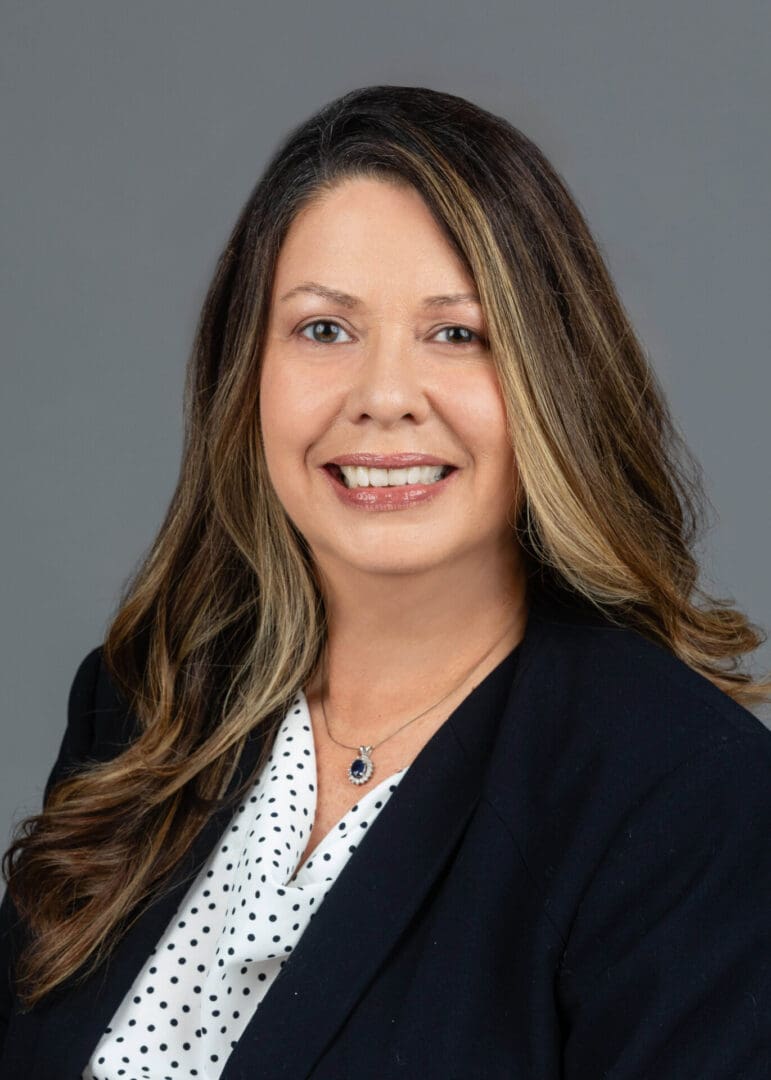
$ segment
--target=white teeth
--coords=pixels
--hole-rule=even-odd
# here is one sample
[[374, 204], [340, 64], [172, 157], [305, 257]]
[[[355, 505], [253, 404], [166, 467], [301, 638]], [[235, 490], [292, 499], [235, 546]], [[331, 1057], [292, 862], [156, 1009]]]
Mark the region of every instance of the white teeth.
[[431, 484], [442, 478], [445, 472], [446, 466], [422, 466], [399, 469], [368, 468], [360, 466], [349, 466], [344, 465], [339, 466], [347, 487], [354, 488], [370, 486], [374, 487], [397, 486], [408, 484]]
[[[368, 470], [369, 476], [369, 482], [370, 486], [381, 487], [389, 486], [389, 470], [376, 468], [372, 468]], [[357, 467], [357, 478], [359, 476]]]

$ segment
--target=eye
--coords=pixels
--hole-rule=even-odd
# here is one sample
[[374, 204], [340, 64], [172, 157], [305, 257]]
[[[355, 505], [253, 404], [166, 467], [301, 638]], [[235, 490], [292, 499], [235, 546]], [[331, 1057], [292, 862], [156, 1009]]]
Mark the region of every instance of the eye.
[[[352, 340], [345, 330], [336, 321], [325, 319], [317, 319], [304, 324], [295, 332], [312, 343], [318, 345], [345, 343], [340, 341], [335, 335], [342, 333]], [[440, 343], [461, 346], [479, 344], [486, 347], [487, 341], [482, 335], [466, 327], [458, 325], [441, 328], [436, 334], [450, 333], [455, 334], [460, 333], [461, 337], [447, 340]], [[319, 327], [323, 327], [322, 336], [318, 336], [315, 330]], [[304, 332], [311, 329], [310, 337]]]
[[313, 344], [321, 345], [339, 343], [335, 340], [321, 339], [315, 336], [310, 337], [305, 335], [304, 331], [309, 329], [313, 331], [318, 327], [323, 327], [325, 334], [330, 332], [334, 334], [338, 332], [346, 333], [339, 324], [331, 320], [321, 319], [316, 319], [298, 328], [297, 333]]
[[464, 336], [458, 339], [442, 342], [457, 345], [470, 345], [475, 343], [473, 339], [478, 343], [482, 345], [487, 345], [486, 340], [478, 333], [463, 326], [458, 325], [445, 327], [436, 332], [439, 334], [460, 331]]

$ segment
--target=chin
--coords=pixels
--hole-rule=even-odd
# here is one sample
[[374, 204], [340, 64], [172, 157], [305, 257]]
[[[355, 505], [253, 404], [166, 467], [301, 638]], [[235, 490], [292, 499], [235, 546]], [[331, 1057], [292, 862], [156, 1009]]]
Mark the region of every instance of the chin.
[[358, 548], [355, 552], [327, 549], [328, 553], [333, 555], [337, 563], [349, 566], [352, 572], [376, 575], [400, 575], [425, 573], [436, 569], [448, 560], [449, 553], [438, 551], [435, 546], [424, 543], [418, 544], [413, 540], [391, 548], [382, 543], [374, 545], [370, 553]]

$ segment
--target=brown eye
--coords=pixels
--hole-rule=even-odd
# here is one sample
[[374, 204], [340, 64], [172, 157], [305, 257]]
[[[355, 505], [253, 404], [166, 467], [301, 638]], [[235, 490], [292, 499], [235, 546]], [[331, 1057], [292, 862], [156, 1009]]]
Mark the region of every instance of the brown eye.
[[[312, 343], [321, 345], [338, 343], [334, 335], [341, 332], [346, 333], [338, 324], [330, 320], [314, 320], [299, 328], [296, 332]], [[316, 335], [316, 329], [320, 327], [323, 328], [321, 335]], [[305, 330], [311, 330], [313, 336], [309, 336], [305, 334]]]
[[485, 342], [481, 335], [466, 327], [460, 326], [450, 326], [441, 329], [437, 333], [447, 333], [455, 335], [460, 334], [460, 337], [456, 336], [445, 343], [459, 345], [467, 345], [476, 343], [485, 344]]

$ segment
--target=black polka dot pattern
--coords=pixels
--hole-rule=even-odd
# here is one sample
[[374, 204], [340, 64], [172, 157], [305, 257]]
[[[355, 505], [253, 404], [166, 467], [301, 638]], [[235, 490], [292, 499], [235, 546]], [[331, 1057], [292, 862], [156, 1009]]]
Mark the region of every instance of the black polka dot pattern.
[[98, 1043], [81, 1080], [177, 1080], [188, 1077], [217, 1080], [235, 1044], [362, 836], [395, 790], [408, 767], [384, 779], [366, 793], [323, 838], [302, 867], [297, 868], [310, 836], [316, 810], [316, 761], [310, 714], [305, 696], [301, 691], [290, 707], [278, 731], [272, 751], [253, 788], [241, 804]]

